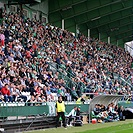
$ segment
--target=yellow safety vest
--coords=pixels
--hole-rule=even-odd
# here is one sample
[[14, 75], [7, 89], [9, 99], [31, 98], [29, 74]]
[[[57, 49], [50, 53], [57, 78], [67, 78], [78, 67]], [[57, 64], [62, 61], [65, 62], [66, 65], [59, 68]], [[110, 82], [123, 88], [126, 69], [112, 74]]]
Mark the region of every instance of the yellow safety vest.
[[81, 103], [81, 98], [78, 98], [76, 102], [76, 104], [81, 104], [82, 102]]
[[57, 102], [57, 112], [65, 112], [65, 105], [63, 100], [62, 103]]

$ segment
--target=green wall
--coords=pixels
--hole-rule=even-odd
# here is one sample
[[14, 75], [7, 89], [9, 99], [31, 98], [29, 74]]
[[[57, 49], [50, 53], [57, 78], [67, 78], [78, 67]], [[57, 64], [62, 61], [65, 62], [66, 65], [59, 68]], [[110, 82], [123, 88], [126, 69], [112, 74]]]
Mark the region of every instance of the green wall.
[[[26, 116], [33, 115], [44, 114], [44, 113], [48, 115], [52, 110], [50, 112], [50, 109], [48, 105], [46, 103], [46, 105], [30, 106], [1, 106], [2, 105], [4, 104], [0, 104], [0, 112], [0, 117], [17, 116]], [[69, 113], [74, 107], [75, 106], [80, 107], [80, 111], [84, 114], [88, 114], [89, 106], [89, 104], [76, 104], [72, 103], [74, 104], [70, 103], [72, 104], [68, 103], [70, 104], [66, 104], [66, 113]], [[133, 107], [133, 102], [125, 101], [120, 101], [119, 103], [118, 101], [118, 106], [121, 106], [121, 104], [124, 108], [129, 107]], [[55, 106], [54, 107], [55, 109]]]

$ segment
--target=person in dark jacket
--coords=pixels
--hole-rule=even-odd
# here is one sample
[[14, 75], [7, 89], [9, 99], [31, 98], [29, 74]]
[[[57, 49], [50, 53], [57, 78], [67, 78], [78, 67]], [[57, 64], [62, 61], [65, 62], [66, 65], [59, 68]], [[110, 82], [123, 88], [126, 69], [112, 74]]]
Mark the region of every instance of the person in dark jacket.
[[80, 114], [82, 113], [80, 107], [81, 109], [80, 105], [79, 107], [77, 107], [76, 115], [77, 119], [81, 119], [79, 120], [83, 121], [83, 116]]
[[123, 118], [123, 113], [124, 109], [123, 106], [121, 106], [118, 108], [118, 112], [119, 118], [121, 121]]

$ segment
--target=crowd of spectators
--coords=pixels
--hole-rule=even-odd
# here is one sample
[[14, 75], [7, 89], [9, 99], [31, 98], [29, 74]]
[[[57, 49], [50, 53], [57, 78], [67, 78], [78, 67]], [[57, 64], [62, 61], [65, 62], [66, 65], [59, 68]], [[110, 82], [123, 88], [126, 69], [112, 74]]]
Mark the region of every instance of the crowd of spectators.
[[[75, 99], [82, 98], [82, 93], [94, 93], [95, 95], [104, 94], [124, 94], [131, 95], [132, 83], [127, 84], [121, 79], [125, 80], [132, 76], [132, 71], [131, 67], [132, 61], [132, 57], [123, 49], [116, 46], [110, 45], [97, 39], [92, 38], [88, 38], [81, 34], [76, 37], [70, 32], [50, 25], [51, 24], [45, 24], [35, 18], [31, 19], [27, 18], [23, 15], [18, 13], [6, 13], [6, 10], [3, 14], [3, 19], [2, 23], [0, 27], [0, 41], [1, 39], [0, 48], [0, 100], [6, 102], [24, 101], [35, 102], [42, 102], [51, 101], [55, 100], [55, 95], [59, 96], [61, 95], [66, 100], [70, 101]], [[115, 73], [118, 78], [115, 78]]]

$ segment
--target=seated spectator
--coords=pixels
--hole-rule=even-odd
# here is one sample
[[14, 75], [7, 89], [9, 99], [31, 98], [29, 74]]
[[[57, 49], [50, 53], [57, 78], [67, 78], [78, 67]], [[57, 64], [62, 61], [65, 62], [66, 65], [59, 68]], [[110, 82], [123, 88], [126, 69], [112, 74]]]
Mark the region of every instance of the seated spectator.
[[0, 102], [4, 102], [4, 97], [0, 92]]
[[101, 111], [101, 109], [100, 109], [98, 104], [95, 104], [95, 106], [93, 110], [95, 115], [98, 115]]
[[8, 84], [4, 84], [6, 85], [1, 89], [1, 93], [4, 97], [4, 101], [7, 102], [12, 102], [13, 101], [13, 97], [11, 96]]
[[101, 105], [101, 112], [102, 112], [106, 111], [106, 107], [102, 104]]
[[117, 104], [114, 109], [114, 112], [115, 110], [117, 113], [119, 108]]
[[99, 123], [104, 122], [109, 122], [118, 121], [119, 119], [118, 112], [116, 111], [114, 111], [115, 106], [114, 105], [112, 102], [111, 104], [109, 104], [107, 108], [103, 105], [96, 104], [92, 112], [94, 113], [92, 113], [93, 117], [92, 115], [93, 119], [95, 117], [98, 121]]
[[19, 94], [19, 90], [15, 88], [17, 87], [12, 83], [10, 86], [11, 93], [13, 98], [13, 102], [17, 101], [17, 98]]
[[13, 98], [13, 102], [17, 102], [15, 101], [19, 102], [23, 102], [21, 101], [26, 102], [27, 100], [27, 96], [23, 95], [21, 91], [20, 93], [20, 89], [18, 88], [12, 83], [10, 86], [11, 94]]
[[46, 99], [46, 96], [42, 94], [41, 94], [40, 98], [40, 102], [44, 103], [44, 102], [48, 101]]
[[72, 96], [71, 98], [70, 90], [69, 90], [65, 93], [66, 101], [72, 101]]
[[81, 114], [80, 106], [77, 107], [76, 115], [76, 119], [83, 121], [83, 116]]
[[41, 96], [44, 96], [46, 101], [47, 101], [47, 92], [46, 94], [47, 87], [45, 85], [41, 90]]
[[0, 91], [4, 85], [4, 83], [2, 77], [0, 75]]
[[51, 91], [49, 86], [48, 85], [46, 92], [47, 97], [47, 101], [51, 101], [55, 99], [54, 98]]
[[36, 104], [34, 103], [37, 103], [36, 99], [34, 95], [32, 95], [30, 100], [26, 101], [29, 103], [25, 105], [31, 106], [35, 106]]

